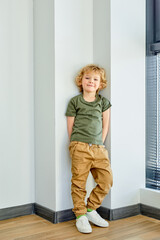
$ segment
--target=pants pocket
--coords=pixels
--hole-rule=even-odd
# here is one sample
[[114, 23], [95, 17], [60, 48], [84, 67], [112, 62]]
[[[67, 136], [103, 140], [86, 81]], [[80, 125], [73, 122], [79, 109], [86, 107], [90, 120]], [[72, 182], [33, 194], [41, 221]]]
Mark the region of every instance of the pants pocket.
[[109, 160], [110, 163], [110, 161], [108, 151], [105, 147], [101, 147], [100, 150], [101, 148], [102, 155], [103, 155], [105, 159]]
[[78, 143], [79, 142], [74, 141], [69, 144], [69, 149], [70, 157], [72, 158], [74, 152]]

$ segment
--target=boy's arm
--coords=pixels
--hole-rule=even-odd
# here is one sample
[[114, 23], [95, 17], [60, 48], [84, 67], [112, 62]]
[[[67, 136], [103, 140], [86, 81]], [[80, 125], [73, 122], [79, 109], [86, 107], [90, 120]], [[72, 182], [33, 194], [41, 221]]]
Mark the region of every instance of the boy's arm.
[[110, 108], [108, 109], [102, 113], [103, 120], [102, 121], [102, 136], [103, 144], [105, 140], [109, 129], [110, 119]]
[[73, 126], [75, 117], [67, 116], [67, 127], [69, 139], [70, 140]]

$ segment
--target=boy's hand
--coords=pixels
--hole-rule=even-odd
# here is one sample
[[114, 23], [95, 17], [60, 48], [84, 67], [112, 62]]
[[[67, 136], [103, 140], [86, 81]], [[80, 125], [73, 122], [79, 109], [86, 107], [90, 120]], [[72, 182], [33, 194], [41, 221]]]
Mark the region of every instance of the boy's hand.
[[102, 121], [102, 138], [103, 144], [105, 140], [109, 129], [110, 119], [110, 108], [108, 109], [102, 113], [103, 120]]
[[67, 127], [69, 139], [70, 140], [73, 126], [75, 117], [68, 116], [67, 119]]

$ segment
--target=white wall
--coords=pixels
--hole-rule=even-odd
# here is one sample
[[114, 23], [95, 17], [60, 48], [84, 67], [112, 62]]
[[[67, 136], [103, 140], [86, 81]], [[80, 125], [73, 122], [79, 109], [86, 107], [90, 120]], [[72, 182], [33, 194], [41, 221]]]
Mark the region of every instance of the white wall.
[[[95, 0], [94, 1], [70, 0], [56, 0], [55, 3], [55, 99], [55, 144], [56, 178], [56, 211], [67, 209], [72, 207], [72, 201], [70, 195], [70, 181], [71, 177], [70, 170], [70, 159], [68, 155], [68, 143], [65, 113], [67, 103], [72, 96], [78, 93], [73, 81], [74, 76], [80, 67], [91, 62], [98, 63], [106, 68], [108, 75], [108, 90], [103, 91], [102, 94], [110, 98], [112, 103], [111, 116], [111, 128], [107, 138], [106, 145], [110, 152], [110, 156], [114, 175], [114, 185], [109, 196], [103, 201], [103, 206], [114, 208], [136, 204], [140, 202], [139, 189], [145, 185], [145, 82], [145, 1], [120, 1], [115, 0], [111, 1], [104, 0], [100, 2]], [[140, 9], [137, 12], [137, 3]], [[111, 99], [110, 96], [110, 87], [111, 89]]]
[[55, 143], [55, 93], [54, 64], [55, 66], [54, 60], [55, 56], [54, 49], [54, 1], [52, 0], [34, 0], [34, 79], [35, 87], [34, 85], [35, 103], [35, 157], [36, 177], [35, 175], [36, 183], [36, 203], [53, 210], [56, 210], [56, 202], [55, 198], [56, 194], [56, 176]]
[[[111, 98], [110, 94], [111, 88], [111, 78], [110, 74], [111, 64], [110, 37], [111, 32], [110, 25], [110, 0], [100, 0], [102, 1], [97, 0], [93, 0], [93, 61], [94, 63], [104, 67], [106, 71], [107, 79], [107, 88], [99, 93], [106, 97], [110, 100]], [[110, 160], [112, 159], [110, 158], [111, 152], [110, 144], [111, 140], [111, 119], [110, 122], [110, 129], [109, 129], [105, 143], [106, 147], [108, 151]], [[109, 208], [111, 208], [111, 190], [104, 200], [102, 204], [102, 206]], [[112, 111], [112, 106], [111, 108], [111, 113]]]
[[112, 103], [111, 114], [111, 128], [105, 144], [109, 150], [114, 177], [114, 185], [108, 198], [104, 201], [103, 206], [114, 208], [136, 204], [140, 201], [139, 189], [145, 185], [145, 51], [145, 1], [131, 0], [100, 0], [54, 0], [34, 0], [35, 14], [34, 24], [35, 28], [35, 67], [35, 148], [36, 170], [36, 201], [34, 195], [34, 152], [33, 75], [33, 35], [32, 0], [2, 0], [0, 4], [1, 44], [1, 53], [0, 58], [1, 66], [1, 107], [2, 111], [1, 120], [1, 144], [2, 148], [0, 158], [2, 162], [0, 170], [0, 208], [22, 205], [27, 203], [36, 202], [55, 211], [64, 210], [72, 207], [72, 202], [70, 194], [70, 182], [71, 178], [70, 167], [70, 160], [68, 152], [68, 142], [65, 113], [67, 103], [72, 96], [77, 94], [78, 90], [74, 84], [73, 79], [80, 68], [86, 64], [94, 62], [103, 65], [108, 73], [109, 87], [102, 94], [109, 97]]
[[145, 1], [134, 0], [112, 0], [111, 3], [111, 100], [112, 104], [111, 141], [111, 155], [112, 167], [114, 175], [114, 185], [111, 192], [111, 208], [116, 208], [136, 204], [140, 201], [139, 189], [145, 187]]
[[109, 194], [101, 205], [112, 209], [136, 204], [140, 202], [140, 188], [145, 186], [145, 1], [119, 0], [94, 0], [94, 15], [93, 56], [94, 62], [103, 65], [107, 71], [108, 83], [108, 87], [101, 93], [110, 99], [112, 104], [111, 111], [111, 117], [110, 130], [106, 140], [106, 146], [109, 152], [114, 179], [114, 184]]
[[69, 144], [67, 130], [65, 112], [69, 99], [79, 93], [74, 83], [74, 79], [75, 75], [80, 68], [86, 64], [93, 62], [93, 4], [92, 0], [87, 1], [83, 0], [34, 0], [34, 31], [35, 77], [35, 150], [36, 172], [36, 203], [53, 210], [58, 211], [72, 208], [71, 190], [71, 161], [69, 156], [68, 147]]
[[1, 111], [0, 140], [1, 149], [0, 154], [0, 209], [35, 202], [34, 173], [34, 133], [33, 110], [33, 35], [32, 0], [1, 0], [0, 3], [0, 54], [0, 79], [1, 83], [0, 92], [0, 107]]
[[78, 93], [78, 90], [74, 83], [74, 78], [80, 68], [89, 63], [93, 62], [93, 0], [55, 0], [55, 132], [55, 148], [56, 170], [56, 211], [72, 208], [72, 203], [70, 191], [71, 183], [71, 162], [68, 151], [68, 144], [69, 146], [67, 131], [66, 120], [65, 113], [69, 99]]

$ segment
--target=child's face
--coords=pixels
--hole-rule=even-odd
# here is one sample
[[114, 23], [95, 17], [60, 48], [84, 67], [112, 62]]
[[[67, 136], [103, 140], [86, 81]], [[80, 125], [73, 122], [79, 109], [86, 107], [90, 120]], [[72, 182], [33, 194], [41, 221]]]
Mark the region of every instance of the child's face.
[[99, 88], [100, 88], [100, 84], [101, 80], [100, 74], [99, 74], [95, 72], [87, 72], [85, 73], [84, 74], [82, 80], [82, 85], [83, 91], [88, 92], [92, 92], [96, 93]]

